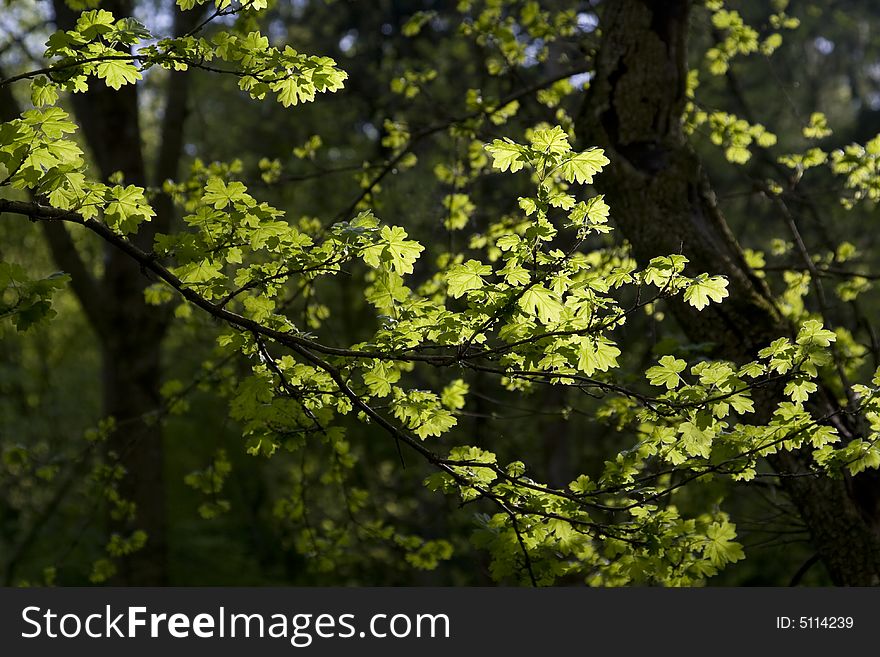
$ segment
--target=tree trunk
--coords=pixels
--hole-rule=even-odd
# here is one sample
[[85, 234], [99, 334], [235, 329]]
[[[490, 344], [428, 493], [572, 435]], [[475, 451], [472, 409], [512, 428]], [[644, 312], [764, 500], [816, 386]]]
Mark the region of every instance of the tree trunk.
[[[726, 275], [729, 281], [730, 297], [699, 312], [680, 301], [672, 308], [684, 332], [692, 341], [715, 343], [717, 356], [740, 362], [752, 359], [758, 350], [780, 335], [791, 335], [791, 328], [778, 313], [763, 282], [749, 270], [739, 246], [720, 213], [705, 173], [683, 134], [681, 120], [686, 100], [686, 54], [690, 0], [616, 0], [606, 4], [602, 22], [603, 40], [597, 55], [596, 74], [577, 125], [582, 144], [603, 146], [612, 163], [597, 180], [597, 187], [607, 195], [614, 221], [633, 246], [634, 255], [642, 264], [657, 256], [681, 252], [690, 260], [689, 271]], [[836, 585], [880, 585], [880, 517], [876, 502], [880, 489], [875, 473], [852, 478], [782, 477], [783, 484], [809, 530], [815, 548]], [[767, 459], [779, 474], [803, 472], [809, 456], [784, 451]], [[770, 398], [759, 404], [759, 415], [768, 416], [776, 400]]]
[[[146, 545], [140, 550], [121, 559], [115, 582], [122, 585], [135, 586], [155, 586], [167, 584], [167, 522], [161, 424], [155, 414], [161, 403], [159, 391], [161, 381], [160, 350], [164, 328], [160, 326], [140, 326], [137, 331], [131, 331], [131, 318], [118, 324], [121, 330], [102, 343], [103, 413], [116, 419], [117, 426], [108, 443], [108, 455], [124, 467], [126, 473], [119, 485], [119, 494], [126, 500], [135, 503], [135, 517], [131, 520], [111, 519], [110, 530], [127, 536], [136, 529], [145, 531], [148, 537]], [[140, 310], [125, 302], [120, 304], [120, 309]]]
[[[74, 276], [73, 286], [101, 342], [103, 399], [103, 414], [115, 418], [117, 427], [108, 440], [108, 454], [126, 470], [119, 493], [136, 506], [133, 520], [110, 518], [110, 530], [126, 537], [134, 530], [144, 530], [148, 538], [144, 548], [123, 558], [115, 583], [125, 585], [162, 585], [167, 583], [167, 522], [161, 425], [155, 415], [160, 406], [161, 346], [169, 321], [169, 311], [146, 304], [143, 290], [151, 283], [139, 266], [118, 250], [108, 246], [104, 254], [105, 275], [90, 287], [76, 281], [86, 278], [87, 268], [63, 260], [76, 257], [72, 242], [46, 232], [54, 257]], [[143, 157], [137, 86], [129, 85], [115, 91], [95, 80], [87, 93], [72, 95], [73, 108], [90, 152], [104, 179], [119, 170], [126, 184], [145, 186], [151, 182], [160, 185], [165, 178], [176, 176], [182, 145], [189, 79], [172, 73], [169, 80], [156, 169], [150, 181]], [[154, 204], [158, 215], [132, 239], [144, 251], [151, 251], [156, 232], [168, 232], [174, 211], [169, 197], [160, 193]], [[63, 0], [54, 0], [57, 27], [69, 30], [80, 13], [69, 9]], [[199, 17], [198, 11], [183, 12], [174, 7], [175, 30], [179, 35], [194, 26]], [[107, 0], [101, 5], [119, 17], [132, 15], [132, 0]]]

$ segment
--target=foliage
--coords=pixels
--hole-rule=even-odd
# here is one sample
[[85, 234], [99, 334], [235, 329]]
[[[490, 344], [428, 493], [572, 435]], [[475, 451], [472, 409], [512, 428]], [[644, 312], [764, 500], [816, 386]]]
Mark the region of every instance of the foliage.
[[[800, 249], [806, 263], [787, 269], [778, 303], [794, 327], [745, 363], [733, 363], [676, 343], [641, 364], [630, 358], [624, 331], [645, 317], [663, 321], [662, 307], [681, 302], [699, 311], [727, 302], [729, 281], [711, 272], [692, 271], [686, 256], [675, 253], [637, 264], [611, 230], [614, 209], [589, 187], [611, 163], [600, 148], [577, 148], [563, 100], [575, 92], [570, 73], [541, 83], [518, 98], [468, 90], [464, 113], [443, 124], [418, 127], [401, 115], [384, 121], [380, 171], [356, 167], [361, 191], [344, 216], [314, 219], [266, 198], [288, 173], [279, 161], [261, 157], [259, 181], [246, 180], [241, 163], [193, 161], [186, 176], [161, 187], [179, 209], [183, 224], [145, 247], [137, 238], [157, 214], [159, 190], [93, 175], [65, 99], [99, 85], [118, 91], [151, 75], [152, 69], [233, 77], [253, 101], [274, 97], [284, 109], [316, 101], [319, 93], [340, 91], [347, 76], [332, 59], [274, 45], [254, 27], [271, 8], [269, 2], [218, 0], [195, 31], [181, 36], [156, 36], [139, 21], [98, 8], [83, 10], [73, 30], [57, 30], [46, 41], [45, 67], [3, 81], [29, 83], [33, 107], [0, 127], [0, 161], [11, 198], [0, 200], [1, 211], [81, 227], [127, 255], [154, 278], [145, 298], [158, 307], [173, 306], [180, 326], [216, 340], [212, 363], [237, 362], [240, 369], [195, 384], [222, 398], [242, 438], [238, 452], [285, 463], [282, 490], [271, 511], [276, 523], [295, 527], [290, 544], [319, 573], [329, 573], [346, 560], [381, 560], [402, 553], [405, 566], [430, 571], [468, 547], [455, 537], [423, 535], [401, 520], [382, 485], [397, 480], [364, 464], [364, 435], [418, 456], [425, 487], [461, 506], [478, 505], [471, 543], [488, 554], [490, 575], [498, 581], [546, 585], [575, 580], [596, 585], [698, 585], [745, 557], [732, 517], [712, 497], [693, 494], [720, 479], [748, 482], [762, 475], [762, 458], [785, 449], [807, 451], [816, 473], [842, 477], [880, 466], [880, 369], [868, 383], [834, 387], [835, 374], [858, 375], [864, 355], [852, 335], [803, 302], [819, 274], [851, 258], [854, 247], [819, 257]], [[616, 442], [599, 467], [555, 483], [497, 436], [476, 440], [467, 419], [487, 390], [514, 399], [544, 395], [544, 389], [600, 398], [595, 413], [615, 426]], [[576, 11], [544, 9], [541, 2], [458, 2], [463, 20], [458, 37], [488, 50], [485, 72], [494, 77], [550, 56], [553, 41], [578, 34]], [[454, 162], [433, 167], [446, 243], [421, 241], [405, 216], [382, 221], [381, 181], [387, 174], [416, 168], [415, 144], [437, 133], [449, 138], [457, 149]], [[827, 116], [816, 111], [800, 129], [806, 148], [769, 158], [798, 177], [820, 166], [844, 180], [846, 207], [878, 200], [877, 139], [827, 152], [818, 144], [832, 134]], [[737, 57], [774, 53], [798, 22], [780, 6], [768, 19], [771, 29], [761, 34], [738, 13], [713, 0], [705, 10], [719, 38], [704, 57], [710, 75], [726, 76]], [[777, 136], [759, 123], [700, 105], [695, 74], [684, 124], [691, 135], [705, 129], [728, 163], [743, 165], [777, 145]], [[35, 280], [17, 263], [0, 265], [0, 313], [22, 331], [51, 316], [51, 296], [69, 280], [65, 274]], [[220, 520], [233, 507], [225, 489], [239, 464], [223, 447], [184, 475], [204, 520]], [[333, 315], [317, 296], [344, 277], [365, 302], [358, 341], [333, 340], [324, 329]], [[817, 413], [809, 402], [828, 385], [867, 424], [863, 437], [843, 440], [833, 412]], [[148, 535], [112, 536], [88, 577], [97, 584], [113, 576], [116, 560], [143, 547]], [[111, 460], [95, 465], [91, 478], [113, 514], [133, 514], [132, 504], [116, 491], [123, 474]], [[391, 93], [414, 102], [442, 77], [433, 69], [412, 69], [393, 79]], [[315, 526], [309, 496], [318, 485], [335, 491], [336, 510]], [[519, 115], [525, 95], [533, 95], [551, 111], [519, 128], [500, 132]], [[186, 414], [189, 389], [178, 381], [163, 388], [168, 414]], [[437, 17], [424, 10], [407, 19], [402, 33], [415, 40]], [[848, 303], [870, 288], [868, 277], [854, 275], [836, 293]], [[768, 177], [760, 189], [785, 212], [791, 191]], [[315, 162], [327, 139], [314, 136], [294, 150], [295, 159]], [[502, 192], [483, 204], [478, 187], [488, 180]], [[755, 410], [768, 394], [781, 393], [768, 414]], [[204, 2], [177, 0], [183, 11], [202, 11]], [[766, 261], [763, 250], [746, 254], [756, 267]], [[112, 427], [105, 426], [90, 438], [99, 445]], [[779, 254], [797, 251], [783, 241]], [[304, 298], [302, 314], [290, 309]]]

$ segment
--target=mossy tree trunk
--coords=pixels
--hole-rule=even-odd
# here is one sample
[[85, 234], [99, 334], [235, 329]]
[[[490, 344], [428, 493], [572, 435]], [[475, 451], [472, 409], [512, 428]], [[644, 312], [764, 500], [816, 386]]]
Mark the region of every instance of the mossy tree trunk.
[[[584, 144], [604, 147], [612, 163], [596, 182], [609, 199], [613, 220], [632, 245], [635, 257], [644, 264], [655, 256], [681, 253], [689, 259], [689, 271], [725, 275], [729, 281], [729, 298], [700, 312], [681, 302], [672, 308], [683, 331], [691, 341], [715, 343], [717, 357], [744, 362], [775, 338], [793, 331], [778, 313], [763, 282], [749, 270], [739, 246], [717, 206], [709, 181], [683, 132], [681, 120], [686, 101], [687, 45], [691, 0], [616, 0], [606, 4], [602, 18], [603, 39], [596, 57], [596, 74], [578, 122], [578, 135]], [[805, 472], [809, 457], [799, 453], [784, 452], [768, 458], [810, 532], [812, 543], [834, 582], [841, 585], [880, 585], [880, 482], [875, 472], [855, 477], [783, 476]], [[765, 420], [779, 397], [769, 392], [759, 404], [758, 412]]]

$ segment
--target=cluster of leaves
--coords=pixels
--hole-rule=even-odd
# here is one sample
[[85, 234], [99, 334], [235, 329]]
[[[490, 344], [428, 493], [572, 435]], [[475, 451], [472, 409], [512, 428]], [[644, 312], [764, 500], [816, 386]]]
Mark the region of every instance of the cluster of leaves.
[[21, 266], [13, 263], [0, 262], [0, 319], [10, 319], [19, 331], [24, 331], [42, 321], [50, 319], [55, 315], [52, 305], [52, 298], [57, 291], [66, 286], [70, 276], [59, 272], [46, 278], [32, 279]]
[[[101, 9], [81, 13], [74, 29], [56, 32], [48, 39], [45, 57], [53, 63], [32, 81], [32, 98], [36, 106], [52, 104], [57, 100], [59, 90], [84, 93], [89, 87], [89, 78], [97, 78], [113, 89], [135, 83], [147, 69], [157, 66], [170, 70], [183, 71], [191, 67], [238, 76], [240, 88], [255, 99], [263, 99], [270, 91], [284, 107], [314, 100], [316, 93], [340, 90], [347, 75], [329, 58], [302, 54], [288, 46], [281, 49], [270, 46], [268, 38], [256, 31], [242, 34], [221, 30], [210, 41], [194, 35], [157, 39], [142, 24], [131, 18], [116, 19], [111, 12]], [[265, 9], [267, 4], [260, 0], [253, 0], [232, 8], [230, 2], [218, 2], [216, 16]], [[197, 3], [181, 0], [180, 5], [185, 9], [191, 9]], [[216, 68], [214, 61], [225, 62], [231, 68]], [[131, 51], [135, 47], [145, 42], [150, 44]]]
[[696, 99], [696, 92], [699, 86], [699, 70], [691, 70], [688, 76], [688, 101], [685, 112], [685, 129], [690, 135], [701, 130], [708, 132], [711, 143], [724, 149], [724, 155], [728, 162], [741, 165], [750, 161], [753, 148], [767, 149], [777, 144], [777, 136], [758, 123], [752, 124], [734, 114], [720, 110], [703, 109]]
[[[708, 133], [711, 143], [722, 148], [726, 161], [741, 166], [753, 162], [753, 156], [760, 148], [760, 161], [772, 165], [778, 175], [754, 180], [755, 187], [768, 197], [784, 215], [791, 215], [790, 201], [805, 198], [799, 188], [806, 175], [815, 180], [828, 174], [842, 178], [844, 193], [838, 198], [844, 209], [851, 210], [861, 203], [872, 204], [879, 200], [876, 157], [879, 142], [876, 138], [861, 144], [853, 143], [835, 150], [824, 147], [833, 133], [827, 115], [820, 111], [812, 111], [807, 120], [799, 117], [802, 149], [779, 154], [773, 153], [778, 137], [759, 123], [751, 122], [723, 110], [708, 108], [697, 98], [701, 71], [691, 70], [688, 77], [688, 102], [685, 114], [685, 129], [689, 134]], [[857, 269], [849, 271], [844, 264], [858, 258], [854, 245], [846, 241], [823, 252], [806, 253], [795, 245], [800, 239], [788, 231], [793, 240], [773, 239], [770, 253], [748, 252], [750, 266], [763, 278], [765, 268], [782, 269], [783, 290], [777, 299], [778, 308], [796, 324], [810, 319], [807, 297], [821, 282], [822, 277], [840, 278], [833, 288], [841, 302], [852, 303], [872, 288], [872, 281]], [[769, 58], [781, 42], [780, 30], [797, 28], [799, 20], [786, 14], [788, 2], [772, 2], [773, 12], [762, 30], [747, 26], [739, 12], [726, 9], [722, 2], [707, 2], [714, 30], [724, 30], [728, 37], [727, 46], [710, 48], [705, 61], [709, 72], [727, 76], [726, 85], [736, 87], [740, 81], [726, 64], [717, 71], [719, 58], [729, 61], [718, 52], [726, 48], [732, 58], [735, 53], [734, 42], [752, 44], [738, 54], [754, 48], [759, 33], [769, 33], [774, 45], [763, 53]], [[856, 344], [849, 332], [839, 328], [838, 350], [851, 377], [863, 362], [864, 348]], [[753, 112], [742, 95], [738, 95], [739, 106], [752, 116]], [[817, 206], [810, 201], [811, 212], [815, 213]], [[827, 317], [820, 317], [825, 322], [832, 321]], [[776, 260], [768, 263], [768, 255]]]
[[[589, 183], [608, 161], [597, 148], [573, 153], [566, 133], [558, 127], [533, 130], [526, 145], [500, 139], [487, 147], [497, 169], [509, 172], [529, 168], [537, 179], [536, 195], [519, 199], [523, 219], [517, 232], [498, 235], [491, 248], [499, 252], [492, 265], [450, 256], [432, 283], [438, 292], [425, 297], [404, 285], [423, 249], [400, 227], [382, 226], [368, 211], [313, 236], [283, 220], [281, 212], [254, 199], [243, 184], [200, 169], [200, 180], [168, 188], [191, 211], [184, 219], [190, 231], [156, 237], [156, 255], [177, 261], [173, 269], [159, 269], [165, 283], [220, 317], [228, 317], [237, 330], [222, 337], [220, 347], [241, 352], [254, 361], [253, 373], [238, 385], [230, 401], [231, 416], [242, 424], [250, 453], [271, 456], [277, 449], [300, 450], [308, 434], [322, 435], [342, 469], [352, 467], [350, 448], [334, 418], [357, 410], [372, 417], [371, 402], [392, 395], [391, 413], [400, 423], [396, 438], [408, 430], [422, 440], [443, 435], [456, 425], [455, 412], [466, 404], [467, 384], [458, 378], [440, 394], [401, 386], [402, 371], [420, 361], [438, 364], [453, 358], [474, 368], [496, 359], [502, 377], [512, 389], [528, 386], [535, 375], [562, 382], [615, 368], [620, 351], [609, 334], [627, 315], [609, 292], [625, 285], [654, 286], [661, 297], [680, 293], [697, 309], [726, 296], [726, 280], [705, 275], [689, 278], [682, 274], [686, 261], [681, 255], [658, 259], [638, 273], [630, 262], [617, 271], [612, 284], [592, 274], [589, 259], [574, 248], [566, 252], [551, 247], [558, 232], [553, 220], [557, 210], [566, 216], [555, 221], [575, 231], [580, 242], [591, 234], [608, 233], [608, 208], [599, 196], [580, 203], [565, 189], [572, 183]], [[311, 341], [277, 306], [287, 280], [295, 275], [303, 287], [316, 277], [333, 274], [356, 257], [371, 269], [373, 281], [365, 296], [385, 318], [371, 342], [331, 350]], [[132, 232], [150, 213], [142, 196], [126, 205], [124, 190], [86, 182], [78, 152], [73, 166], [92, 202], [86, 205], [63, 185], [51, 190], [61, 210], [76, 212], [78, 220], [99, 218], [118, 233]], [[494, 487], [495, 476], [461, 462], [494, 463], [494, 455], [463, 446], [444, 458], [425, 452], [457, 491], [521, 508], [519, 497], [529, 489], [516, 485], [499, 496]], [[49, 149], [64, 138], [65, 130], [47, 129], [37, 118], [56, 112], [50, 107], [4, 127], [14, 136], [8, 149], [16, 154], [31, 120], [45, 139], [37, 147]], [[225, 471], [220, 460], [208, 471], [189, 475], [189, 484], [215, 496]], [[411, 546], [411, 560], [430, 565], [449, 550], [398, 536], [396, 542]], [[324, 352], [331, 362], [309, 357], [310, 351], [295, 349], [306, 361], [272, 354], [265, 340], [288, 347], [297, 346]], [[19, 186], [45, 193], [47, 170], [37, 177], [15, 179]], [[168, 294], [154, 287], [149, 294], [156, 303], [166, 301]], [[209, 516], [224, 509], [222, 500], [203, 508]], [[549, 508], [538, 517], [566, 516]], [[540, 579], [555, 578], [556, 565]]]
[[[241, 427], [246, 452], [258, 457], [320, 449], [328, 465], [316, 473], [313, 460], [288, 473], [289, 492], [273, 508], [276, 518], [295, 527], [293, 545], [321, 571], [331, 570], [357, 539], [401, 553], [413, 567], [430, 569], [454, 554], [452, 542], [405, 533], [370, 509], [370, 490], [351, 481], [360, 456], [346, 431], [348, 417], [380, 427], [396, 444], [416, 452], [433, 471], [424, 484], [462, 502], [484, 504], [473, 542], [489, 552], [494, 577], [543, 585], [574, 577], [593, 584], [658, 583], [672, 585], [698, 583], [744, 556], [729, 517], [712, 503], [685, 512], [677, 503], [682, 478], [697, 484], [718, 474], [746, 480], [756, 476], [759, 458], [783, 449], [810, 449], [818, 468], [855, 473], [880, 464], [880, 378], [853, 389], [858, 407], [870, 421], [870, 432], [845, 444], [829, 418], [816, 418], [805, 406], [835, 361], [833, 349], [842, 335], [808, 314], [793, 280], [788, 313], [800, 328], [790, 338], [780, 337], [745, 365], [664, 355], [631, 390], [612, 376], [622, 355], [616, 333], [633, 314], [673, 298], [700, 311], [727, 298], [727, 280], [707, 272], [686, 272], [687, 258], [675, 253], [638, 264], [624, 252], [591, 247], [612, 231], [604, 197], [580, 195], [609, 162], [600, 148], [575, 151], [567, 115], [557, 125], [537, 124], [526, 132], [524, 143], [503, 137], [484, 144], [476, 134], [485, 121], [500, 127], [520, 109], [518, 103], [468, 94], [468, 115], [451, 128], [466, 146], [457, 165], [434, 171], [451, 188], [441, 203], [448, 231], [465, 231], [477, 210], [465, 186], [479, 175], [528, 174], [532, 185], [513, 210], [470, 237], [467, 249], [451, 249], [424, 263], [425, 248], [402, 227], [383, 224], [367, 206], [380, 178], [363, 173], [364, 192], [348, 220], [325, 226], [311, 219], [296, 220], [256, 197], [238, 177], [240, 166], [195, 162], [187, 180], [164, 185], [184, 214], [185, 230], [157, 236], [152, 252], [142, 252], [127, 238], [155, 215], [143, 188], [89, 180], [82, 153], [70, 136], [76, 127], [55, 103], [58, 90], [83, 91], [93, 76], [114, 88], [133, 83], [149, 66], [209, 68], [216, 58], [233, 65], [241, 88], [258, 100], [273, 92], [285, 107], [314, 99], [316, 92], [338, 90], [346, 76], [329, 60], [271, 47], [261, 33], [221, 31], [208, 40], [192, 35], [159, 41], [132, 54], [127, 50], [150, 36], [137, 23], [99, 10], [83, 12], [75, 30], [54, 34], [46, 54], [56, 60], [49, 71], [32, 75], [35, 109], [0, 127], [0, 163], [8, 173], [2, 184], [35, 196], [32, 218], [81, 223], [128, 253], [160, 280], [146, 291], [151, 304], [177, 303], [180, 318], [198, 308], [224, 324], [217, 353], [245, 362], [245, 373], [226, 386], [230, 417]], [[559, 488], [540, 482], [520, 460], [509, 462], [483, 445], [449, 444], [470, 399], [469, 377], [479, 373], [522, 395], [547, 384], [605, 396], [618, 424], [639, 442], [611, 457], [596, 478], [583, 474]], [[535, 43], [577, 29], [573, 12], [547, 13], [536, 3], [460, 2], [472, 19], [462, 28], [498, 54], [488, 60], [490, 74], [526, 62]], [[312, 334], [329, 311], [315, 302], [302, 319], [287, 311], [295, 298], [314, 295], [318, 281], [346, 272], [365, 272], [363, 295], [376, 314], [369, 338], [349, 346], [326, 345]], [[693, 121], [708, 125], [732, 162], [746, 162], [750, 145], [773, 146], [773, 134], [726, 113], [701, 113]], [[734, 54], [757, 50], [757, 36], [738, 16], [713, 2], [714, 24], [727, 35], [713, 60], [718, 73]], [[219, 451], [208, 467], [188, 474], [186, 483], [208, 497], [201, 515], [215, 517], [229, 508], [221, 495], [231, 462]], [[318, 528], [310, 523], [307, 491], [315, 478], [342, 491], [341, 515], [357, 519], [353, 527], [328, 513]], [[411, 148], [417, 136], [404, 121], [387, 121], [382, 144], [391, 151], [390, 166], [413, 167]], [[121, 472], [110, 465], [101, 474], [113, 512], [130, 517], [132, 507], [114, 491]], [[755, 389], [777, 386], [786, 397], [767, 418], [756, 417]], [[45, 309], [50, 285], [25, 281], [17, 302]], [[137, 533], [110, 540], [108, 557], [119, 557], [141, 547], [147, 537]], [[573, 88], [569, 80], [557, 80], [538, 96], [547, 107], [556, 107]], [[403, 77], [396, 91], [412, 99], [433, 77], [427, 72]], [[259, 0], [239, 5], [217, 0], [215, 15], [266, 8]], [[865, 154], [853, 152], [844, 172], [858, 185]], [[823, 117], [815, 116], [804, 137], [817, 140], [828, 130]], [[269, 160], [260, 166], [266, 182], [280, 179], [279, 165]], [[95, 563], [94, 582], [112, 574], [112, 560]], [[444, 380], [434, 388], [416, 374], [430, 367]], [[419, 14], [406, 29], [414, 37], [432, 18]], [[313, 158], [321, 140], [310, 139], [296, 157]], [[23, 282], [22, 273], [9, 269], [8, 281]], [[185, 10], [202, 3], [181, 0]]]
[[[498, 75], [524, 64], [531, 59], [542, 61], [546, 59], [554, 42], [573, 35], [578, 31], [577, 12], [568, 7], [555, 11], [548, 10], [535, 0], [528, 0], [521, 2], [500, 2], [496, 0], [465, 0], [458, 3], [458, 9], [465, 17], [459, 30], [489, 52], [485, 64], [487, 72], [491, 75]], [[414, 16], [408, 25], [410, 33], [416, 33], [418, 27], [427, 21], [423, 12]]]
[[82, 150], [69, 135], [75, 131], [75, 125], [64, 110], [55, 106], [27, 111], [21, 117], [0, 126], [0, 164], [6, 169], [7, 175], [0, 183], [0, 187], [7, 186], [13, 189], [26, 190], [39, 197], [46, 198], [56, 209], [74, 211], [86, 220], [102, 215], [108, 226], [122, 234], [135, 232], [139, 224], [152, 218], [155, 214], [145, 197], [143, 188], [131, 185], [110, 185], [86, 179]]
[[799, 26], [799, 20], [787, 14], [788, 0], [775, 0], [772, 4], [776, 11], [769, 18], [769, 29], [762, 38], [757, 30], [746, 23], [738, 11], [727, 8], [724, 0], [707, 0], [706, 7], [710, 10], [712, 26], [718, 35], [716, 45], [706, 51], [707, 69], [714, 75], [724, 75], [729, 69], [731, 61], [738, 56], [746, 56], [758, 52], [769, 57], [782, 43], [782, 29], [792, 30]]

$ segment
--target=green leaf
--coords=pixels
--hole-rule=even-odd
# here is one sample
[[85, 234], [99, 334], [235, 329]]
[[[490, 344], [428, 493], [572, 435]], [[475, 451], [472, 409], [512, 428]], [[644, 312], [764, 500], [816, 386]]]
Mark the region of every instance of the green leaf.
[[0, 261], [0, 318], [10, 318], [18, 331], [23, 332], [31, 327], [55, 316], [56, 312], [52, 307], [52, 300], [55, 293], [66, 285], [70, 279], [69, 275], [60, 272], [43, 279], [31, 279], [20, 265]]
[[247, 188], [243, 183], [236, 181], [231, 182], [227, 185], [225, 181], [217, 177], [212, 177], [208, 181], [205, 187], [205, 192], [202, 197], [202, 202], [212, 205], [216, 209], [223, 209], [237, 202], [247, 201], [250, 197], [246, 193]]
[[443, 206], [449, 211], [444, 221], [444, 226], [450, 230], [459, 230], [464, 229], [476, 207], [471, 201], [468, 195], [459, 193], [447, 195], [443, 201]]
[[713, 523], [707, 530], [706, 543], [703, 552], [713, 565], [717, 567], [722, 567], [730, 563], [738, 561], [745, 557], [741, 545], [733, 541], [736, 536], [735, 527], [732, 523], [725, 522], [721, 523]]
[[823, 328], [821, 321], [813, 320], [806, 320], [803, 324], [797, 336], [797, 343], [801, 345], [812, 345], [820, 347], [829, 347], [831, 343], [836, 341], [836, 334], [832, 331]]
[[482, 277], [492, 273], [492, 267], [475, 260], [469, 260], [466, 263], [452, 267], [445, 275], [448, 287], [448, 291], [451, 296], [455, 298], [459, 298], [467, 292], [471, 290], [480, 289], [486, 284]]
[[44, 109], [38, 109], [26, 111], [22, 115], [22, 122], [41, 131], [50, 139], [56, 140], [62, 138], [65, 133], [74, 133], [76, 130], [76, 125], [69, 120], [69, 115], [62, 109], [58, 107], [48, 107]]
[[378, 268], [384, 264], [389, 264], [400, 275], [413, 273], [413, 265], [424, 249], [417, 241], [407, 240], [407, 233], [403, 228], [383, 226], [376, 244], [363, 249], [362, 256], [364, 262], [370, 266]]
[[531, 279], [528, 270], [520, 266], [514, 264], [515, 260], [511, 259], [498, 273], [504, 277], [506, 283], [513, 286], [519, 287], [528, 285]]
[[652, 385], [658, 386], [664, 386], [669, 390], [673, 390], [683, 383], [680, 373], [686, 368], [686, 362], [678, 359], [670, 355], [667, 355], [660, 358], [659, 365], [650, 368], [646, 371], [646, 375]]
[[147, 203], [142, 188], [134, 186], [123, 187], [118, 185], [108, 190], [108, 198], [109, 202], [105, 209], [105, 220], [109, 226], [123, 233], [132, 233], [136, 231], [140, 223], [151, 219], [155, 214], [153, 210]]
[[586, 228], [596, 228], [607, 224], [610, 211], [609, 207], [604, 201], [604, 196], [600, 195], [592, 198], [585, 202], [581, 202], [576, 205], [569, 214], [569, 219], [574, 226]]
[[578, 347], [578, 369], [584, 372], [587, 376], [591, 376], [597, 371], [605, 371], [618, 366], [617, 358], [621, 353], [618, 347], [603, 336], [596, 338], [589, 336], [581, 336], [577, 338]]
[[678, 429], [682, 439], [682, 445], [686, 453], [692, 456], [701, 456], [707, 459], [711, 452], [711, 448], [713, 436], [710, 432], [701, 430], [697, 425], [689, 421], [681, 424]]
[[97, 75], [100, 79], [104, 79], [107, 85], [115, 90], [119, 89], [126, 84], [132, 84], [138, 80], [142, 79], [141, 73], [137, 69], [130, 61], [120, 60], [112, 60], [99, 63], [96, 70]]
[[739, 371], [739, 376], [746, 376], [750, 378], [757, 378], [765, 374], [766, 371], [764, 365], [757, 361], [753, 361], [741, 367]]
[[794, 402], [801, 403], [806, 402], [808, 399], [810, 394], [817, 390], [817, 385], [811, 381], [803, 380], [799, 381], [792, 381], [786, 384], [784, 390], [784, 394], [788, 395]]
[[519, 300], [520, 307], [530, 315], [538, 317], [542, 322], [546, 324], [558, 321], [561, 315], [563, 309], [563, 305], [555, 294], [542, 285], [538, 284], [528, 288]]
[[440, 436], [457, 424], [457, 420], [451, 412], [440, 405], [440, 401], [434, 393], [424, 391], [414, 390], [404, 393], [397, 388], [394, 392], [396, 398], [392, 405], [394, 415], [411, 429], [422, 439], [432, 436]]
[[832, 134], [832, 130], [828, 128], [827, 116], [820, 112], [815, 112], [811, 114], [809, 125], [803, 128], [803, 136], [808, 139], [824, 139]]
[[388, 271], [379, 273], [375, 283], [366, 290], [365, 298], [379, 310], [389, 314], [392, 313], [396, 305], [406, 300], [410, 293], [410, 289], [405, 286], [401, 277], [393, 272]]
[[568, 159], [560, 167], [560, 175], [568, 182], [577, 182], [583, 184], [590, 184], [593, 180], [593, 176], [601, 171], [610, 161], [604, 154], [603, 150], [597, 148], [593, 148], [577, 154]]
[[192, 284], [206, 283], [222, 276], [222, 263], [217, 263], [206, 260], [202, 260], [196, 262], [190, 263], [181, 267], [177, 270], [177, 274], [183, 283]]
[[534, 149], [542, 153], [556, 154], [559, 155], [570, 152], [571, 148], [569, 142], [568, 136], [562, 128], [558, 125], [548, 129], [544, 129], [534, 130], [531, 134], [530, 140]]
[[496, 242], [496, 246], [503, 251], [510, 251], [515, 249], [522, 243], [522, 239], [517, 234], [505, 234], [498, 238]]
[[528, 159], [526, 155], [526, 148], [513, 142], [509, 139], [499, 140], [495, 139], [491, 144], [486, 146], [486, 149], [493, 158], [493, 166], [497, 169], [514, 173], [522, 169], [524, 165], [528, 163]]
[[245, 297], [243, 304], [246, 311], [246, 316], [258, 322], [264, 322], [274, 313], [275, 307], [275, 303], [271, 298], [262, 295], [258, 296], [251, 296]]
[[653, 258], [643, 272], [645, 282], [652, 284], [660, 288], [666, 287], [673, 278], [680, 275], [688, 261], [685, 256], [678, 254], [672, 254], [672, 255]]
[[[520, 197], [518, 200], [519, 207], [523, 210], [526, 216], [530, 216], [536, 212], [537, 208], [535, 199], [527, 197]], [[500, 246], [500, 239], [499, 242], [499, 248], [504, 248]], [[514, 234], [512, 237], [516, 237]]]
[[372, 369], [364, 373], [363, 378], [365, 383], [372, 394], [378, 397], [383, 397], [387, 396], [391, 393], [393, 384], [398, 382], [401, 375], [400, 371], [391, 364], [384, 361], [375, 361]]
[[820, 425], [811, 430], [809, 438], [811, 443], [814, 448], [818, 449], [828, 445], [839, 441], [839, 436], [835, 428], [825, 425]]
[[33, 80], [31, 87], [31, 98], [32, 102], [36, 107], [40, 107], [48, 105], [54, 105], [58, 99], [58, 87], [45, 76], [39, 76]]
[[82, 12], [76, 22], [76, 31], [85, 38], [90, 41], [113, 31], [113, 27], [115, 20], [113, 14], [102, 9]]
[[726, 402], [732, 406], [736, 412], [742, 414], [754, 412], [754, 405], [752, 400], [744, 393], [738, 393], [726, 398]]
[[723, 276], [711, 276], [701, 275], [696, 277], [684, 293], [684, 300], [699, 311], [709, 305], [710, 301], [720, 302], [729, 295], [727, 290], [728, 282]]
[[446, 386], [443, 390], [441, 396], [441, 403], [447, 408], [451, 410], [460, 410], [465, 406], [466, 400], [466, 396], [469, 391], [469, 385], [461, 379], [456, 379]]

